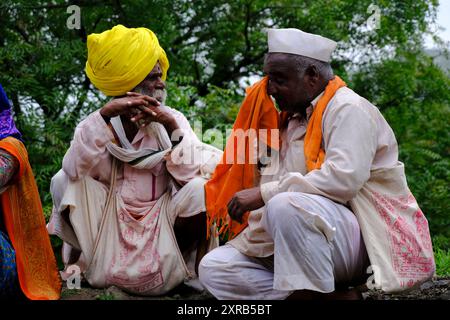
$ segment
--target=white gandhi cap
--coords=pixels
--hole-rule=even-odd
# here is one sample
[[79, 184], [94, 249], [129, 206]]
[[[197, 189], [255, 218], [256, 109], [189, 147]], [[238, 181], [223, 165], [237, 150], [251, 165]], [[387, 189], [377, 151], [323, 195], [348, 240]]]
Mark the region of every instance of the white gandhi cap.
[[269, 53], [289, 53], [309, 57], [318, 60], [329, 62], [332, 53], [336, 47], [337, 43], [334, 41], [319, 35], [304, 32], [298, 29], [290, 28], [285, 29], [268, 29], [268, 41]]

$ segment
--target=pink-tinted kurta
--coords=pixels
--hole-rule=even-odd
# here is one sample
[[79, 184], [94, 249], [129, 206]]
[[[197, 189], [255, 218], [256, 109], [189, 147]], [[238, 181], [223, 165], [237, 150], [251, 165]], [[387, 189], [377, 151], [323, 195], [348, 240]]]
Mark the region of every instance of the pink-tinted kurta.
[[[63, 159], [63, 170], [70, 178], [74, 180], [89, 176], [109, 187], [111, 177], [112, 157], [106, 148], [106, 144], [114, 140], [114, 135], [97, 110], [90, 115], [77, 126], [71, 145]], [[179, 184], [183, 185], [193, 178], [200, 175], [200, 162], [195, 163], [178, 165], [169, 157], [151, 170], [144, 170], [136, 169], [128, 165], [124, 165], [122, 170], [118, 171], [116, 187], [119, 195], [122, 199], [128, 212], [134, 215], [141, 215], [148, 211], [148, 203], [157, 199], [167, 190], [170, 174]], [[183, 148], [188, 148], [191, 144], [201, 143], [191, 128], [187, 119], [183, 114], [167, 106], [163, 106], [174, 116], [184, 135], [182, 142], [174, 149]], [[158, 149], [156, 137], [147, 135], [146, 131], [141, 127], [131, 143], [135, 149], [148, 148]]]

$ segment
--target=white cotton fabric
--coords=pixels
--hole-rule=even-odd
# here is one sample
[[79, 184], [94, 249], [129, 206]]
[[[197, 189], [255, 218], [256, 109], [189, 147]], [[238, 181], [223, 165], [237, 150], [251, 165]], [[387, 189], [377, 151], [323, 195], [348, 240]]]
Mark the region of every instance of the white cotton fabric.
[[[362, 240], [358, 223], [352, 212], [343, 206], [321, 196], [291, 192], [276, 195], [265, 207], [262, 223], [264, 229], [275, 242], [274, 256], [262, 259], [246, 256], [233, 247], [233, 242], [228, 243], [225, 247], [218, 248], [207, 254], [199, 265], [200, 280], [217, 299], [284, 299], [296, 290], [311, 290], [325, 293], [334, 291], [336, 283], [350, 283], [354, 279], [360, 279], [368, 263], [366, 251]], [[263, 262], [273, 258], [273, 265]]]
[[[396, 140], [393, 132], [377, 108], [368, 101], [358, 95], [349, 88], [345, 87], [338, 90], [329, 103], [324, 113], [322, 122], [324, 147], [326, 151], [326, 158], [320, 170], [314, 170], [308, 173], [306, 169], [304, 151], [304, 140], [309, 118], [321, 95], [312, 101], [312, 106], [307, 109], [307, 119], [295, 115], [290, 119], [287, 127], [280, 132], [282, 144], [281, 152], [272, 158], [270, 167], [263, 168], [260, 178], [261, 193], [266, 206], [250, 213], [247, 227], [233, 240], [228, 243], [245, 256], [262, 258], [276, 255], [280, 247], [264, 222], [267, 217], [267, 205], [271, 203], [271, 199], [282, 204], [279, 208], [279, 220], [283, 221], [283, 216], [295, 212], [300, 216], [305, 216], [305, 212], [309, 212], [312, 226], [319, 231], [323, 241], [316, 242], [316, 252], [325, 252], [330, 247], [325, 240], [333, 239], [333, 250], [346, 250], [348, 263], [343, 264], [336, 260], [320, 273], [320, 278], [325, 279], [325, 283], [316, 283], [314, 276], [292, 261], [279, 260], [278, 270], [290, 270], [291, 274], [305, 274], [303, 281], [281, 277], [274, 276], [272, 288], [289, 291], [297, 288], [314, 286], [318, 292], [329, 292], [332, 288], [329, 274], [338, 282], [341, 270], [347, 270], [347, 274], [362, 272], [359, 268], [362, 240], [353, 240], [357, 231], [353, 213], [351, 219], [332, 220], [326, 217], [347, 217], [350, 211], [346, 207], [371, 177], [371, 173], [381, 168], [395, 168], [398, 164], [398, 149]], [[295, 251], [304, 252], [305, 248], [299, 248], [304, 234], [302, 227], [295, 231], [286, 224], [292, 238], [284, 247], [288, 248], [286, 255], [290, 255]], [[293, 194], [301, 194], [303, 200], [306, 195], [321, 197], [307, 203], [314, 205], [307, 210], [301, 200], [296, 207]], [[214, 283], [208, 276], [203, 276], [205, 287], [213, 287]], [[213, 252], [204, 258], [201, 264], [206, 265]], [[290, 201], [280, 200], [279, 196], [289, 195]], [[344, 273], [341, 278], [347, 278]]]
[[[112, 196], [114, 204], [109, 211], [104, 212], [108, 194], [108, 187], [90, 177], [71, 181], [62, 170], [52, 180], [51, 190], [54, 197], [55, 208], [49, 228], [49, 232], [56, 235], [73, 247], [82, 251], [82, 256], [78, 264], [82, 269], [87, 280], [92, 286], [101, 288], [114, 285], [128, 292], [144, 295], [152, 295], [163, 294], [184, 280], [189, 281], [196, 277], [192, 261], [185, 261], [180, 253], [172, 230], [176, 217], [189, 217], [205, 211], [203, 186], [206, 180], [199, 178], [193, 179], [173, 196], [167, 192], [150, 206], [139, 220], [129, 215], [120, 197]], [[61, 218], [61, 213], [65, 208], [70, 208], [70, 221], [73, 229]], [[217, 239], [211, 237], [208, 250], [217, 247]], [[105, 222], [101, 228], [102, 218], [106, 213], [111, 215]], [[158, 243], [163, 243], [166, 248], [164, 253]], [[186, 254], [186, 257], [195, 259], [195, 254]]]
[[331, 55], [338, 43], [322, 36], [309, 33], [293, 28], [287, 28], [283, 29], [268, 29], [268, 53], [286, 53], [300, 55], [327, 62], [331, 61]]
[[107, 143], [106, 147], [112, 155], [123, 162], [127, 163], [142, 157], [145, 157], [142, 161], [131, 165], [137, 169], [152, 169], [163, 161], [166, 156], [171, 150], [172, 144], [167, 132], [162, 124], [155, 122], [151, 122], [146, 128], [148, 134], [156, 137], [159, 149], [148, 148], [144, 148], [136, 150], [128, 140], [125, 133], [122, 123], [119, 116], [111, 118], [110, 121], [118, 137], [120, 142], [123, 147], [120, 147], [111, 142]]

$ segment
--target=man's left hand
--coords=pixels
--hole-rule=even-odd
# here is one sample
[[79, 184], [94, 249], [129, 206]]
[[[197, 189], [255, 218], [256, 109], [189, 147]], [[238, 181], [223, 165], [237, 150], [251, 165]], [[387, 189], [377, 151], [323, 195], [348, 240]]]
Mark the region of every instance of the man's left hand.
[[248, 189], [242, 190], [236, 193], [233, 197], [228, 204], [228, 213], [232, 219], [242, 223], [242, 218], [245, 212], [255, 210], [264, 206], [265, 204], [262, 198], [260, 187], [255, 187]]
[[[163, 109], [159, 107], [149, 106], [140, 106], [140, 112], [133, 116], [130, 120], [136, 123], [140, 123], [140, 126], [143, 127], [147, 125], [151, 122], [158, 122], [162, 124], [166, 129], [168, 133], [169, 137], [171, 137], [172, 133], [179, 128], [178, 124], [172, 114]], [[139, 96], [140, 94], [132, 92], [128, 92], [126, 96]]]

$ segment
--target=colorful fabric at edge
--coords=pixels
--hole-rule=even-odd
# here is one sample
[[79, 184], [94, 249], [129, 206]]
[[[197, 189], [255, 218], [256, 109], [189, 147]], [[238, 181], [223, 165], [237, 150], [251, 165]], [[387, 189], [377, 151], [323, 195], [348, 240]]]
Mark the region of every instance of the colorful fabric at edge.
[[[241, 129], [245, 131], [249, 129], [255, 129], [259, 136], [258, 129], [268, 129], [267, 137], [270, 137], [270, 129], [278, 129], [278, 125], [279, 119], [278, 112], [272, 100], [267, 93], [267, 86], [268, 78], [266, 77], [246, 90], [246, 97], [243, 102], [233, 126], [232, 134], [229, 138], [221, 161], [217, 166], [212, 177], [205, 185], [205, 198], [206, 202], [208, 233], [212, 224], [216, 222], [219, 228], [219, 233], [224, 233], [229, 230], [228, 239], [232, 239], [237, 235], [247, 226], [248, 212], [244, 215], [242, 224], [230, 219], [227, 210], [227, 204], [235, 193], [241, 190], [253, 187], [255, 186], [256, 170], [256, 164], [250, 164], [248, 160], [249, 150], [249, 144], [246, 140], [245, 149], [246, 156], [244, 165], [236, 163], [230, 164], [226, 163], [227, 156], [231, 151], [236, 159], [237, 149], [237, 143], [232, 143], [237, 139], [236, 130]], [[270, 141], [269, 139], [268, 144], [272, 149], [279, 150], [279, 141]]]
[[3, 88], [0, 83], [0, 140], [5, 138], [9, 136], [12, 136], [16, 138], [21, 140], [22, 138], [21, 134], [16, 127], [14, 121], [12, 117], [11, 108], [9, 101], [5, 92]]
[[167, 71], [169, 67], [169, 61], [155, 34], [150, 30], [146, 28], [127, 28], [122, 25], [117, 25], [111, 29], [98, 34], [90, 34], [87, 39], [88, 55], [85, 70], [87, 75], [93, 84], [107, 96], [120, 96], [133, 89], [146, 78], [158, 61], [160, 63], [163, 75], [162, 80], [166, 79]]
[[323, 114], [328, 104], [339, 88], [346, 86], [346, 84], [340, 77], [336, 76], [328, 82], [323, 95], [319, 100], [309, 120], [307, 127], [304, 143], [304, 149], [306, 164], [308, 172], [315, 169], [320, 169], [321, 166], [325, 159], [325, 152], [322, 146], [322, 120]]
[[[19, 166], [18, 161], [11, 154], [6, 151], [2, 149], [0, 149], [0, 190], [2, 190], [8, 183], [13, 177], [16, 171], [18, 170]], [[2, 217], [1, 212], [1, 208], [0, 211], [0, 217]], [[2, 224], [2, 221], [0, 221], [0, 228]]]
[[17, 295], [18, 291], [17, 274], [14, 249], [12, 247], [6, 234], [0, 231], [0, 298], [12, 297]]
[[12, 137], [8, 137], [0, 141], [0, 147], [13, 155], [19, 162], [20, 167], [19, 171], [10, 187], [0, 195], [1, 202], [6, 230], [16, 254], [17, 272], [21, 289], [28, 298], [33, 300], [56, 299], [60, 298], [61, 285], [54, 255], [46, 228], [45, 221], [36, 183], [29, 163], [26, 149], [20, 141]]

